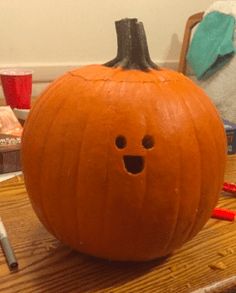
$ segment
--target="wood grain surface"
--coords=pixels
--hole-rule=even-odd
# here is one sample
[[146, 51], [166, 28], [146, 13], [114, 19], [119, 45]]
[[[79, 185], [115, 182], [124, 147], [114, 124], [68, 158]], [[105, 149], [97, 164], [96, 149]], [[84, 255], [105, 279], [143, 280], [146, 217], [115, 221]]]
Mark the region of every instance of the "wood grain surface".
[[[3, 255], [0, 251], [0, 292], [4, 293], [29, 292], [39, 293], [44, 292], [48, 293], [55, 292], [76, 292], [80, 293], [97, 292], [145, 292], [166, 293], [171, 292], [188, 293], [213, 282], [218, 281], [236, 274], [236, 223], [227, 222], [211, 219], [204, 228], [197, 236], [168, 258], [145, 263], [116, 263], [90, 257], [73, 251], [69, 248], [64, 246], [48, 233], [38, 221], [32, 209], [26, 193], [23, 177], [17, 177], [0, 183], [0, 213], [8, 232], [9, 237], [19, 262], [19, 271], [10, 274]], [[236, 181], [236, 155], [229, 157], [225, 178], [229, 181]], [[229, 208], [236, 210], [236, 198], [230, 195], [222, 194], [218, 206]], [[220, 263], [224, 263], [224, 269], [212, 269]]]

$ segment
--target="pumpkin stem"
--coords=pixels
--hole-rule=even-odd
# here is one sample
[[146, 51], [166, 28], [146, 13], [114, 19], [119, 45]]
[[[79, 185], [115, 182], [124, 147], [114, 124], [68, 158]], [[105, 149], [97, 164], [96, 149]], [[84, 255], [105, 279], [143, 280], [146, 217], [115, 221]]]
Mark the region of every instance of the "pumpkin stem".
[[137, 21], [136, 17], [132, 19], [127, 18], [115, 22], [117, 37], [117, 43], [118, 47], [117, 52], [117, 56], [112, 60], [104, 64], [105, 66], [112, 67], [121, 67], [124, 69], [137, 69], [147, 71], [151, 68], [158, 69], [158, 67], [151, 59], [149, 53], [146, 36], [144, 28], [143, 23]]

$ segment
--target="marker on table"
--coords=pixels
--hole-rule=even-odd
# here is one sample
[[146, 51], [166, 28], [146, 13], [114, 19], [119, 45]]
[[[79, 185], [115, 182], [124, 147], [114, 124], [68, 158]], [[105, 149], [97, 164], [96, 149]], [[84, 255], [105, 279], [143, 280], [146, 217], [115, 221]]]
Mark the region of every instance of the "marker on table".
[[3, 223], [0, 217], [0, 240], [2, 248], [6, 258], [6, 260], [8, 264], [10, 270], [17, 270], [18, 266], [18, 263], [15, 256], [12, 248], [8, 239], [7, 233]]

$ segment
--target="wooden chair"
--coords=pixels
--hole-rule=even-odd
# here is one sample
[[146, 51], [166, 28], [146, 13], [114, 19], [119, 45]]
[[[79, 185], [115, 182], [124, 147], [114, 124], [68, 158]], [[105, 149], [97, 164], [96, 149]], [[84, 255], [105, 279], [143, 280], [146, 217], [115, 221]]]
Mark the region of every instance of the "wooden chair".
[[187, 63], [186, 62], [186, 56], [188, 51], [189, 45], [191, 38], [192, 29], [203, 19], [204, 12], [199, 12], [189, 17], [186, 23], [183, 41], [179, 62], [178, 71], [184, 73], [182, 74], [186, 74]]

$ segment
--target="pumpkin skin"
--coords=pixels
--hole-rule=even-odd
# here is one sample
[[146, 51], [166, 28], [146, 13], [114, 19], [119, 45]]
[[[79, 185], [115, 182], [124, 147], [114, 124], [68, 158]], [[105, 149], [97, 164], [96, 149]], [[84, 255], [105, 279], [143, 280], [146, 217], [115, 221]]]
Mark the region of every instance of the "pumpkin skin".
[[[144, 71], [134, 69], [112, 68], [101, 65], [90, 65], [67, 73], [55, 81], [37, 100], [25, 124], [22, 143], [23, 168], [27, 190], [34, 209], [40, 220], [53, 235], [67, 245], [81, 252], [108, 259], [123, 261], [145, 261], [168, 255], [198, 233], [209, 218], [217, 202], [223, 181], [226, 153], [226, 142], [224, 128], [215, 107], [205, 93], [186, 77], [176, 72], [165, 69]], [[131, 165], [135, 172], [129, 170], [124, 160], [128, 157], [134, 159], [139, 158], [142, 162], [141, 166]], [[147, 147], [144, 141], [147, 134], [152, 144]], [[117, 146], [118, 136], [123, 136], [123, 141]]]

